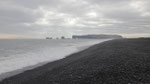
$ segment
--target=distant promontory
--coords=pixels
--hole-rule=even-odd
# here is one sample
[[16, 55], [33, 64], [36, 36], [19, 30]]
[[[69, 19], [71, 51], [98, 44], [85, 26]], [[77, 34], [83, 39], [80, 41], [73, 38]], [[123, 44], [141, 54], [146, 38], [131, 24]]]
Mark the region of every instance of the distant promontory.
[[89, 35], [73, 35], [72, 38], [75, 39], [115, 39], [124, 38], [120, 35], [112, 35], [98, 34], [91, 34]]

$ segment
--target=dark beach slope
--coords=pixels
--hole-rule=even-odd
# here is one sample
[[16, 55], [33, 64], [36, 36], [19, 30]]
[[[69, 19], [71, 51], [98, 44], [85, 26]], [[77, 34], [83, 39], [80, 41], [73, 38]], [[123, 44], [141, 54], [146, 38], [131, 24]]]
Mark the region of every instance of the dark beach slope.
[[108, 83], [115, 84], [141, 84], [150, 83], [150, 38], [142, 38], [138, 39], [127, 39], [113, 40], [105, 42], [98, 44], [78, 53], [76, 53], [63, 59], [50, 63], [32, 70], [30, 70], [20, 74], [13, 77], [8, 78], [2, 81], [0, 84], [110, 84]]

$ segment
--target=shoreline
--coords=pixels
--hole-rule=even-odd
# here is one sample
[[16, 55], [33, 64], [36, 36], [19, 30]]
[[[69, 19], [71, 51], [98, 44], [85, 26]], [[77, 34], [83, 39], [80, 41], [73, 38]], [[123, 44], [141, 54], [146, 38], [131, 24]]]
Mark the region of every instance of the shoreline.
[[10, 72], [2, 73], [0, 76], [0, 81], [2, 81], [7, 78], [11, 77], [24, 72], [30, 70], [31, 70], [44, 65], [50, 62], [42, 62], [44, 63], [40, 63], [35, 65], [25, 67], [21, 69], [15, 70]]
[[97, 43], [98, 42], [94, 43], [90, 44], [92, 45], [87, 44], [83, 46], [79, 47], [77, 47], [77, 51], [75, 51], [65, 56], [63, 57], [65, 58], [56, 59], [58, 60], [48, 61], [44, 62], [29, 66], [23, 67], [23, 68], [8, 72], [4, 73], [3, 72], [0, 76], [0, 81], [4, 81], [3, 80], [16, 75], [23, 73], [26, 71], [35, 69], [36, 68], [40, 67], [52, 62], [66, 58], [68, 56], [72, 55], [72, 54], [80, 52], [92, 46], [105, 41], [110, 40], [108, 39], [104, 40], [103, 40]]
[[103, 42], [90, 47], [88, 49], [78, 52], [59, 60], [52, 62], [46, 64], [42, 66], [24, 72], [9, 78], [7, 78], [0, 82], [0, 84], [94, 84], [104, 84], [102, 83], [109, 84], [107, 83], [116, 84], [124, 83], [126, 84], [130, 83], [131, 84], [141, 84], [150, 83], [150, 64], [150, 51], [150, 38], [140, 38], [136, 39], [119, 39]]

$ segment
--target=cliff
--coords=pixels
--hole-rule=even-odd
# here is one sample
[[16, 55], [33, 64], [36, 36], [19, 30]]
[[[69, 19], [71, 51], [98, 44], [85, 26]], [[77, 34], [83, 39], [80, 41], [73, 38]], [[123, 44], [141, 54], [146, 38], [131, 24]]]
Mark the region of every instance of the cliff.
[[119, 35], [107, 35], [101, 34], [99, 35], [73, 35], [72, 38], [75, 39], [118, 39], [123, 37]]

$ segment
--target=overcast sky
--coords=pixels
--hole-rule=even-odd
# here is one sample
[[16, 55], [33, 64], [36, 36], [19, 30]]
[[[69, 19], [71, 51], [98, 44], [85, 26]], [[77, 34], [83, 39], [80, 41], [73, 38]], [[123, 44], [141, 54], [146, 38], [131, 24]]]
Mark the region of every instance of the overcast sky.
[[122, 35], [126, 37], [133, 37], [150, 36], [150, 0], [0, 0], [0, 38], [45, 38], [46, 36], [57, 37], [63, 36], [70, 37], [75, 34], [118, 34]]

